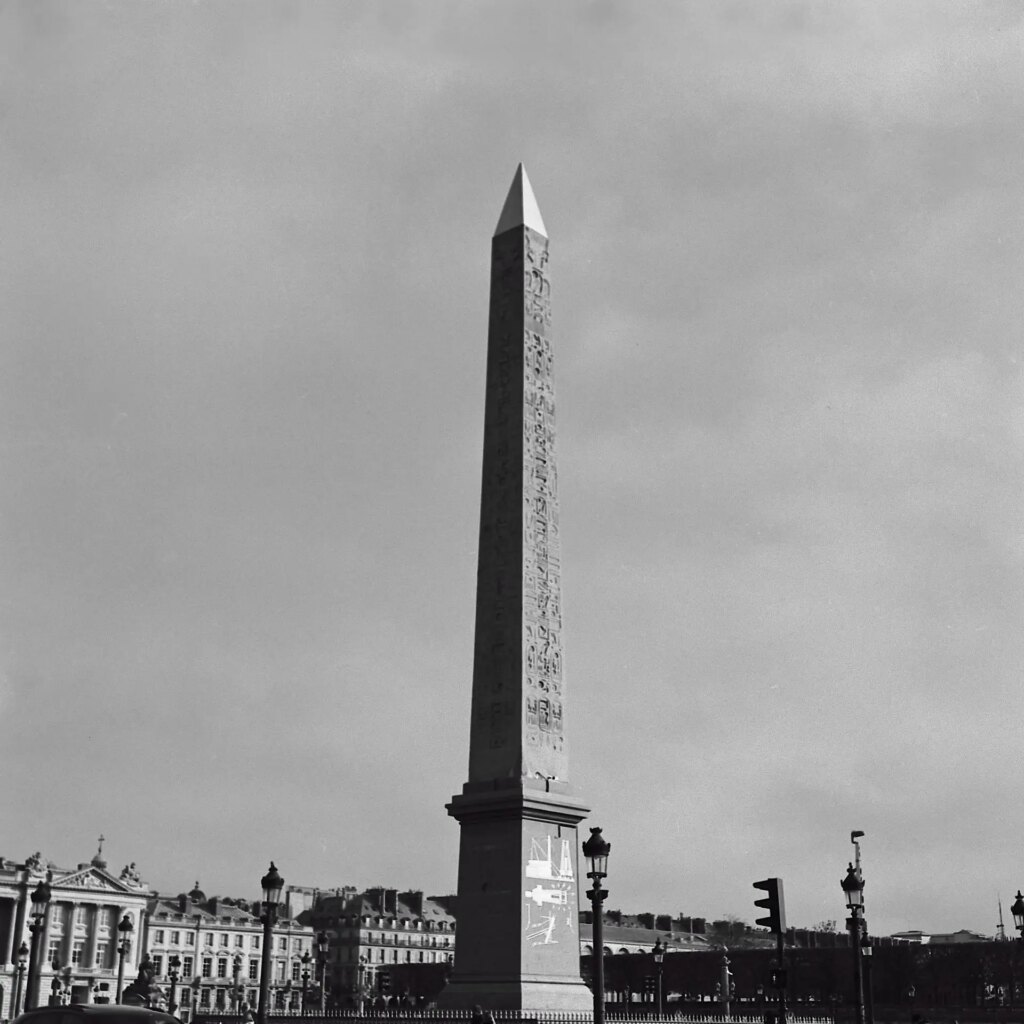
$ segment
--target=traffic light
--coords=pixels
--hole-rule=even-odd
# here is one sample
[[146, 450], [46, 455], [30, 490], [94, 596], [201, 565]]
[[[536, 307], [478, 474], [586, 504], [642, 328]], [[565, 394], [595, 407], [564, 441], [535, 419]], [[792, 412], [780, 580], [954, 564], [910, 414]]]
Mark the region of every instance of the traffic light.
[[756, 919], [755, 924], [767, 927], [776, 935], [784, 935], [786, 931], [785, 909], [784, 904], [783, 883], [781, 878], [771, 878], [753, 883], [754, 888], [764, 890], [767, 894], [766, 898], [755, 900], [755, 906], [765, 908], [768, 912], [768, 916]]

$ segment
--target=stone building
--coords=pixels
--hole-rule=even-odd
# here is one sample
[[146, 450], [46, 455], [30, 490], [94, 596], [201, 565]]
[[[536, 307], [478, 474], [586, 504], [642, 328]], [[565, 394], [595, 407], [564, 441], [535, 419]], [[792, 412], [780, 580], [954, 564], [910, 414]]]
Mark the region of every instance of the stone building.
[[[187, 1021], [196, 1012], [237, 1009], [244, 1003], [254, 1008], [257, 1004], [262, 952], [263, 932], [258, 901], [252, 904], [244, 900], [227, 897], [207, 897], [197, 883], [192, 891], [172, 897], [156, 896], [149, 903], [146, 948], [152, 962], [157, 983], [165, 990], [169, 985], [169, 960], [176, 955], [179, 959], [178, 1015]], [[279, 908], [273, 934], [270, 1005], [273, 1009], [300, 1010], [304, 968], [309, 974], [308, 989], [315, 988], [317, 981], [315, 935], [309, 925], [297, 921], [304, 901], [293, 901], [288, 892]], [[310, 963], [304, 966], [303, 956], [309, 954]]]
[[[32, 893], [41, 881], [48, 880], [52, 895], [43, 920], [39, 981], [34, 1002], [43, 1006], [52, 1000], [81, 1003], [114, 1001], [118, 969], [118, 923], [127, 916], [133, 925], [132, 939], [125, 961], [125, 981], [135, 978], [143, 948], [146, 907], [152, 893], [131, 863], [116, 875], [110, 872], [103, 856], [101, 838], [99, 850], [92, 859], [69, 869], [44, 860], [39, 852], [21, 862], [0, 857], [0, 1019], [11, 1018], [17, 970], [18, 951], [22, 943], [31, 948]], [[25, 992], [21, 992], [21, 1005], [25, 1006]]]
[[362, 892], [350, 887], [337, 890], [331, 895], [321, 895], [309, 915], [314, 932], [325, 930], [329, 943], [327, 974], [332, 1003], [336, 1005], [356, 1005], [380, 995], [392, 994], [391, 978], [397, 965], [414, 964], [449, 965], [454, 952], [456, 920], [439, 898], [425, 897], [422, 891], [403, 891], [379, 886]]

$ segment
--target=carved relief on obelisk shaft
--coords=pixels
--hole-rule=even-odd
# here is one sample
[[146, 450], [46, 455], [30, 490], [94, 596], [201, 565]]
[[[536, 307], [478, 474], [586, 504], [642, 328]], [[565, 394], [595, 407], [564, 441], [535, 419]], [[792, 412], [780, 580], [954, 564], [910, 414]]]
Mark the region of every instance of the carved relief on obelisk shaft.
[[487, 380], [470, 761], [470, 781], [539, 776], [566, 781], [567, 759], [563, 724], [564, 698], [562, 639], [561, 572], [555, 444], [555, 419], [548, 240], [539, 232], [520, 224], [493, 239]]

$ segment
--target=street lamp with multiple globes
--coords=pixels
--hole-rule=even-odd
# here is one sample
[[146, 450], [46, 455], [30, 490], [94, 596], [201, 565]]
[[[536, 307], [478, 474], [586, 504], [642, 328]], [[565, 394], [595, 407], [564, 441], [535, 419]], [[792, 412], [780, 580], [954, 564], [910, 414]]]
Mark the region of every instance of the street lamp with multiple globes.
[[605, 996], [604, 981], [603, 904], [609, 893], [601, 887], [601, 882], [607, 875], [607, 863], [611, 845], [604, 839], [600, 828], [591, 828], [591, 836], [583, 843], [582, 852], [591, 864], [586, 876], [593, 881], [593, 888], [586, 893], [592, 904], [593, 980], [594, 1024], [604, 1024]]
[[665, 953], [665, 947], [661, 942], [659, 936], [653, 949], [653, 958], [656, 969], [656, 987], [657, 1011], [659, 1016], [664, 1015], [663, 996], [663, 969]]
[[30, 951], [25, 991], [24, 1010], [33, 1009], [38, 1003], [38, 992], [41, 969], [43, 932], [45, 927], [45, 917], [51, 897], [51, 890], [47, 881], [40, 881], [31, 895], [32, 912], [31, 912], [32, 922], [29, 927], [30, 935]]
[[1014, 922], [1014, 924], [1020, 934], [1020, 941], [1024, 941], [1024, 896], [1019, 888], [1015, 900], [1010, 909]]
[[320, 1010], [321, 1014], [326, 1013], [326, 980], [327, 960], [329, 943], [326, 931], [319, 931], [317, 935], [318, 963], [320, 978]]
[[302, 982], [301, 1005], [301, 1011], [304, 1016], [307, 1011], [307, 1000], [308, 988], [310, 977], [310, 966], [312, 962], [312, 958], [309, 950], [306, 950], [301, 958], [302, 969], [301, 978]]
[[17, 952], [16, 971], [16, 977], [12, 1013], [12, 1017], [18, 1017], [20, 1010], [20, 1002], [24, 990], [23, 986], [29, 953], [29, 949], [23, 940]]
[[169, 990], [168, 1007], [167, 1012], [173, 1016], [177, 1010], [177, 984], [180, 978], [179, 971], [181, 964], [181, 958], [176, 954], [172, 954], [168, 960], [168, 966], [170, 986]]
[[125, 913], [117, 927], [120, 939], [117, 949], [118, 955], [118, 972], [115, 999], [115, 1003], [121, 1003], [124, 985], [125, 959], [131, 947], [131, 938], [134, 928], [131, 917]]
[[271, 862], [268, 872], [261, 880], [263, 899], [261, 920], [264, 926], [258, 1006], [257, 1011], [257, 1024], [267, 1024], [271, 961], [272, 933], [284, 881], [273, 862]]

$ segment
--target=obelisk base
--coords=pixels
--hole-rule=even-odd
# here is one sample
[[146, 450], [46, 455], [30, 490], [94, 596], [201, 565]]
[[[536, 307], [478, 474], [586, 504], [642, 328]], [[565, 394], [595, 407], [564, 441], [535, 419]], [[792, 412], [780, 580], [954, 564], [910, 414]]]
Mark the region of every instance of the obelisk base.
[[452, 975], [437, 1004], [443, 1009], [468, 1009], [476, 1005], [495, 1010], [589, 1011], [594, 999], [581, 978], [577, 877], [577, 824], [590, 811], [572, 796], [567, 785], [553, 781], [517, 779], [486, 784], [469, 784], [448, 806], [449, 813], [461, 823], [455, 964]]
[[492, 1010], [553, 1011], [588, 1013], [594, 1009], [592, 991], [581, 981], [559, 983], [521, 979], [517, 981], [492, 980], [462, 981], [453, 977], [439, 997], [437, 1003], [439, 1010], [470, 1010], [476, 1006]]

